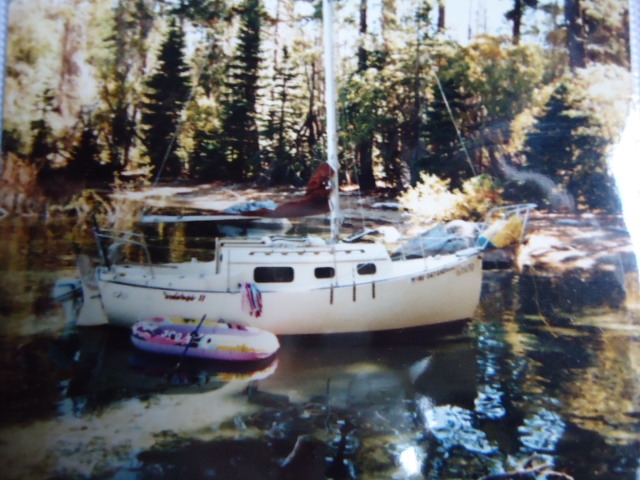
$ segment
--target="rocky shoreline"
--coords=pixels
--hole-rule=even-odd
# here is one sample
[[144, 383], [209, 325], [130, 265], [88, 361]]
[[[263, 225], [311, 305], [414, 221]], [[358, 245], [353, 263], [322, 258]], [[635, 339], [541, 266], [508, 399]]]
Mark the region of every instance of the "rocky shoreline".
[[621, 217], [613, 216], [554, 214], [537, 213], [532, 216], [522, 244], [511, 250], [486, 252], [485, 267], [490, 269], [509, 266], [518, 277], [517, 285], [520, 304], [518, 310], [523, 314], [553, 315], [558, 312], [569, 314], [585, 308], [607, 307], [616, 309], [636, 303], [638, 298], [638, 266], [632, 242]]

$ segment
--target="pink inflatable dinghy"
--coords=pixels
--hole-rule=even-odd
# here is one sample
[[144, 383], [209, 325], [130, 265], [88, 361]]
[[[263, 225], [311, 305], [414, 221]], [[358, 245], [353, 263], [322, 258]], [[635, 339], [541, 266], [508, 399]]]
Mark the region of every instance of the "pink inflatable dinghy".
[[221, 322], [200, 322], [188, 319], [160, 317], [155, 317], [147, 320], [140, 321], [133, 325], [131, 338], [134, 345], [141, 350], [154, 353], [196, 358], [229, 361], [254, 361], [271, 357], [279, 348], [278, 338], [272, 333], [252, 327], [248, 327]]

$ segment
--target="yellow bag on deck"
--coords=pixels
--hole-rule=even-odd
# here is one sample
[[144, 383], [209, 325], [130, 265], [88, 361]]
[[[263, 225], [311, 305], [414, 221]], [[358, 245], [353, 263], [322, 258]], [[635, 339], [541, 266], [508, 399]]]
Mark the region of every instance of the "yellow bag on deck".
[[516, 215], [512, 215], [508, 219], [499, 221], [487, 228], [481, 236], [481, 240], [496, 248], [503, 248], [515, 243], [519, 242], [523, 234], [524, 224], [523, 220]]

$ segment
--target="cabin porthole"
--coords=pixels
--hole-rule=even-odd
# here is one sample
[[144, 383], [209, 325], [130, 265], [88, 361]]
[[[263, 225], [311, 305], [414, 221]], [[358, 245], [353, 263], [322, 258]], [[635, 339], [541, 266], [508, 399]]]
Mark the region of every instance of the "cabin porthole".
[[280, 266], [274, 267], [256, 267], [254, 270], [254, 281], [257, 283], [289, 283], [294, 281], [294, 270], [292, 267]]
[[333, 278], [335, 275], [335, 269], [332, 267], [316, 267], [314, 271], [315, 277], [315, 278], [320, 279]]
[[377, 269], [376, 270], [376, 265], [373, 263], [365, 263], [363, 264], [358, 264], [357, 267], [357, 273], [360, 275], [372, 275], [376, 273]]

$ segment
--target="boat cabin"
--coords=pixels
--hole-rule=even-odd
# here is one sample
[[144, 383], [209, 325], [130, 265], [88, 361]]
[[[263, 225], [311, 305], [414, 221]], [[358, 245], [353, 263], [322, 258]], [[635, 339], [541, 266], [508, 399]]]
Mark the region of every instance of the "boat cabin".
[[271, 289], [292, 284], [319, 287], [372, 282], [384, 275], [390, 267], [390, 258], [387, 250], [382, 245], [365, 243], [355, 244], [328, 244], [320, 238], [292, 239], [275, 237], [252, 240], [238, 239], [217, 239], [215, 249], [215, 274], [227, 277], [228, 289], [241, 282], [252, 282], [259, 286], [267, 286]]

